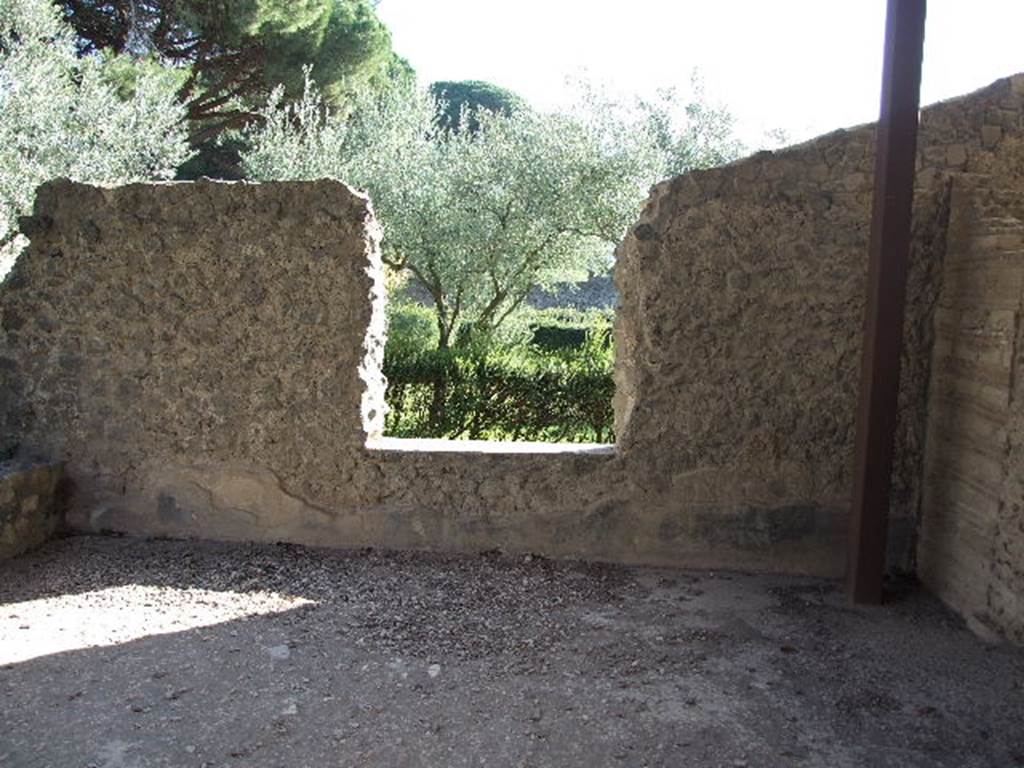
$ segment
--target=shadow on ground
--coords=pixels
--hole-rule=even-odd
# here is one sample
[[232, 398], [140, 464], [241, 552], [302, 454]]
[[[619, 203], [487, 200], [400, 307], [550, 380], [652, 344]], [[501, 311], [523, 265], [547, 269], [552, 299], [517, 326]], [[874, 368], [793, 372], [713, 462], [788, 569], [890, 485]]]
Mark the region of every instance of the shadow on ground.
[[1024, 653], [981, 644], [934, 600], [913, 590], [882, 610], [848, 609], [836, 583], [812, 579], [664, 571], [484, 555], [467, 557], [100, 538], [72, 538], [0, 567], [0, 766], [98, 768], [166, 766], [660, 766], [1024, 766]]

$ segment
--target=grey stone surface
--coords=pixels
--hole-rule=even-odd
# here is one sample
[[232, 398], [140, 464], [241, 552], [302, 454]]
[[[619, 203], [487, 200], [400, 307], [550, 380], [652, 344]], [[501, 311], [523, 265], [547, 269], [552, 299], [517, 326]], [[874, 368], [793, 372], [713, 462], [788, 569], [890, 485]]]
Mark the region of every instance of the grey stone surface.
[[62, 469], [59, 464], [46, 463], [0, 462], [0, 560], [7, 559], [31, 550], [45, 542], [62, 526], [62, 512], [58, 492]]
[[576, 283], [559, 283], [547, 290], [536, 286], [530, 293], [526, 301], [528, 305], [539, 309], [564, 308], [581, 310], [596, 309], [612, 310], [618, 305], [618, 297], [611, 273], [590, 275], [586, 280]]
[[808, 578], [658, 570], [504, 557], [361, 553], [314, 549], [80, 537], [53, 543], [37, 553], [0, 565], [0, 764], [22, 768], [300, 766], [532, 766], [536, 768], [629, 767], [986, 768], [1024, 763], [1024, 656], [1018, 648], [983, 646], [933, 597], [907, 589], [883, 608], [851, 610], [836, 582]]

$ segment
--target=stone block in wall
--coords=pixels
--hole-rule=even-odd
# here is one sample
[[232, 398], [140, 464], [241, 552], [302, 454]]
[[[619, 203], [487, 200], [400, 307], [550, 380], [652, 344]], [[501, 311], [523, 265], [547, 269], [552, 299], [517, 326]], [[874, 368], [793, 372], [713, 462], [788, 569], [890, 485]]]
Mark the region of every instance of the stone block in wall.
[[[286, 486], [292, 494], [315, 495], [325, 482], [345, 482], [342, 457], [361, 447], [382, 429], [384, 413], [382, 363], [384, 332], [382, 268], [378, 249], [379, 229], [367, 198], [332, 180], [261, 185], [210, 182], [132, 185], [110, 188], [58, 180], [40, 187], [33, 216], [22, 221], [31, 243], [0, 287], [0, 435], [17, 446], [18, 456], [64, 461], [76, 495], [70, 522], [83, 529], [120, 528], [128, 516], [159, 520], [161, 489], [151, 483], [159, 468], [217, 463], [262, 468], [271, 487]], [[209, 498], [209, 492], [191, 488], [192, 497]]]
[[927, 444], [924, 466], [924, 492], [918, 548], [919, 575], [925, 584], [966, 619], [971, 628], [986, 636], [1002, 635], [1024, 643], [1024, 411], [1024, 394], [1020, 369], [1024, 341], [1021, 328], [1024, 293], [1024, 144], [1010, 141], [986, 173], [954, 178], [947, 252], [938, 309], [929, 398]]
[[59, 464], [6, 462], [0, 464], [0, 560], [18, 555], [37, 547], [51, 537], [62, 526], [62, 510], [58, 496], [58, 490], [63, 468]]

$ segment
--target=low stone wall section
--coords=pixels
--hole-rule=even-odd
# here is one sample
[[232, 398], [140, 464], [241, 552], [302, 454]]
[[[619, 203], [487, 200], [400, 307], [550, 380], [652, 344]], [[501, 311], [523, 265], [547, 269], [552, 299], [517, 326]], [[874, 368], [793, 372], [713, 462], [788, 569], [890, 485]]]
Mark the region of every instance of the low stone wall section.
[[0, 466], [0, 560], [5, 560], [36, 548], [54, 535], [62, 527], [62, 510], [58, 494], [62, 468], [58, 464], [40, 463], [2, 462]]

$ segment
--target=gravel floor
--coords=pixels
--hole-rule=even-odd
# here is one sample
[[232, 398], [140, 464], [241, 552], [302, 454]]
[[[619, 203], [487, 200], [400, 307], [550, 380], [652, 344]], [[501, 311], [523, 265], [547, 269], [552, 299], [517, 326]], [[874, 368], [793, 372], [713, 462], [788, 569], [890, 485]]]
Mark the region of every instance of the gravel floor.
[[35, 554], [0, 564], [0, 767], [145, 768], [151, 766], [269, 766], [323, 768], [330, 766], [727, 766], [1024, 766], [1024, 651], [981, 644], [932, 598], [908, 587], [882, 610], [850, 609], [836, 584], [822, 580], [625, 568], [483, 554], [466, 557], [82, 537], [54, 542]]

